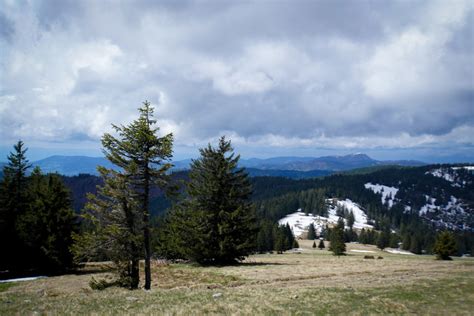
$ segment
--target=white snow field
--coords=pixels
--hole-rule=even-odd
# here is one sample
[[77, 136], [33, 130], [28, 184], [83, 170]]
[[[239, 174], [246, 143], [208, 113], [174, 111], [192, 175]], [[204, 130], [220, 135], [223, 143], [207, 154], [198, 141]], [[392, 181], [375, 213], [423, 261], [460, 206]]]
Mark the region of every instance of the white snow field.
[[[297, 238], [308, 231], [308, 227], [312, 222], [315, 227], [315, 231], [319, 234], [326, 225], [336, 224], [339, 218], [336, 214], [337, 206], [332, 206], [333, 202], [333, 199], [327, 199], [329, 217], [317, 216], [310, 213], [307, 216], [300, 208], [294, 213], [290, 214], [279, 220], [279, 225], [284, 225], [288, 224]], [[354, 224], [354, 228], [358, 229], [367, 228], [373, 228], [372, 225], [367, 224], [367, 217], [365, 213], [358, 204], [355, 203], [348, 199], [336, 202], [338, 206], [343, 206], [348, 210], [353, 212], [355, 220]]]
[[29, 277], [19, 278], [3, 280], [0, 280], [0, 283], [20, 282], [26, 281], [30, 281], [38, 279], [47, 278], [46, 276], [39, 276], [35, 277]]
[[384, 251], [394, 254], [398, 254], [411, 255], [415, 255], [414, 253], [404, 250], [392, 248], [385, 248]]
[[397, 193], [399, 190], [398, 188], [377, 184], [373, 184], [369, 182], [364, 185], [366, 189], [371, 189], [374, 193], [382, 195], [381, 200], [384, 205], [387, 200], [388, 204], [388, 206], [390, 209], [393, 205], [395, 201], [395, 197]]
[[365, 253], [376, 253], [376, 251], [366, 250], [352, 249], [348, 251], [350, 251], [350, 252]]

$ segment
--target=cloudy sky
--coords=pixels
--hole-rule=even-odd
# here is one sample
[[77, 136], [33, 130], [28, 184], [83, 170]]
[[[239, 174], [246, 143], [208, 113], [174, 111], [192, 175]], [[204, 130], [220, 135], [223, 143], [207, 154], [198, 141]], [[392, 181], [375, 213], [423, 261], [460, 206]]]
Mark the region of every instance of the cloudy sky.
[[419, 159], [427, 161], [474, 161], [474, 2], [459, 0], [424, 1], [367, 1], [361, 0], [297, 1], [67, 1], [0, 0], [0, 155], [5, 157], [14, 142], [21, 138], [30, 149], [29, 156], [33, 160], [56, 154], [100, 156], [100, 135], [110, 130], [110, 123], [127, 123], [135, 118], [142, 101], [149, 100], [156, 108], [157, 117], [163, 133], [173, 132], [175, 136], [175, 155], [177, 159], [196, 156], [198, 147], [216, 140], [219, 135], [227, 134], [243, 157], [310, 156], [364, 152], [378, 159]]

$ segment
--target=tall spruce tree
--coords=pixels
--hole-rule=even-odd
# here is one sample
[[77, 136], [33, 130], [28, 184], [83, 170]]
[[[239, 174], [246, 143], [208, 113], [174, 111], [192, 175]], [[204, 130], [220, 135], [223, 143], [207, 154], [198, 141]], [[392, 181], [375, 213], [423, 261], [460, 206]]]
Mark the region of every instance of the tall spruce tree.
[[354, 230], [353, 229], [353, 226], [355, 222], [355, 219], [354, 214], [351, 209], [351, 211], [349, 212], [348, 212], [346, 217], [347, 223], [348, 228], [349, 226], [350, 231]]
[[14, 146], [14, 151], [7, 156], [8, 162], [3, 169], [3, 178], [0, 187], [0, 237], [3, 242], [1, 249], [3, 259], [0, 264], [0, 269], [23, 269], [27, 253], [24, 244], [19, 238], [16, 229], [18, 218], [26, 212], [28, 206], [27, 181], [26, 172], [31, 167], [26, 156], [27, 149], [24, 145], [23, 141], [19, 140]]
[[312, 240], [316, 239], [316, 233], [315, 228], [313, 223], [311, 223], [308, 228], [308, 233], [307, 238], [308, 240]]
[[256, 220], [250, 198], [252, 190], [249, 178], [244, 169], [238, 167], [239, 156], [234, 156], [231, 142], [222, 137], [219, 141], [218, 147], [214, 148], [209, 144], [207, 148], [200, 149], [201, 157], [191, 162], [190, 179], [187, 188], [188, 198], [178, 208], [183, 216], [174, 218], [179, 222], [180, 232], [175, 231], [179, 236], [177, 244], [184, 256], [199, 263], [210, 264], [226, 264], [240, 260], [254, 251], [257, 231]]
[[167, 188], [170, 180], [167, 171], [173, 166], [169, 162], [172, 156], [172, 151], [173, 135], [169, 134], [162, 137], [158, 137], [159, 128], [156, 125], [156, 121], [153, 117], [154, 110], [150, 103], [145, 101], [139, 111], [140, 113], [139, 118], [127, 126], [122, 126], [112, 125], [118, 135], [117, 138], [107, 133], [102, 137], [103, 152], [108, 160], [122, 169], [130, 188], [133, 193], [135, 198], [139, 205], [139, 209], [142, 217], [143, 244], [145, 263], [145, 289], [151, 289], [151, 274], [150, 215], [149, 207], [150, 201], [150, 190], [156, 185], [163, 189]]
[[387, 247], [389, 246], [390, 240], [390, 234], [391, 234], [389, 221], [385, 219], [380, 223], [381, 232], [378, 237], [377, 242], [377, 247], [382, 250]]
[[275, 249], [274, 249], [278, 254], [282, 254], [285, 251], [291, 248], [290, 242], [288, 238], [288, 236], [286, 232], [285, 226], [276, 226], [275, 229], [274, 233], [275, 237]]
[[346, 248], [344, 241], [344, 221], [341, 217], [339, 219], [336, 226], [331, 230], [330, 239], [330, 245], [329, 250], [333, 252], [333, 254], [338, 256], [343, 255], [345, 254]]

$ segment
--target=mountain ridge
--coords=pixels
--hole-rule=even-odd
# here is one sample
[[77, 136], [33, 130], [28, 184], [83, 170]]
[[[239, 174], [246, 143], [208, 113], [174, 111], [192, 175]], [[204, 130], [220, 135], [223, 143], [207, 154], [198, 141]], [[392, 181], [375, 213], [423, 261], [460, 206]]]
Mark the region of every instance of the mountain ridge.
[[[301, 174], [297, 177], [306, 177], [312, 173], [320, 175], [325, 175], [330, 173], [368, 167], [387, 165], [416, 166], [426, 165], [426, 163], [413, 160], [398, 160], [382, 161], [373, 159], [365, 154], [352, 154], [341, 156], [303, 157], [296, 157], [292, 156], [282, 157], [275, 157], [263, 159], [258, 158], [240, 159], [239, 166], [254, 169], [252, 172], [260, 174], [264, 174], [263, 169], [269, 174], [288, 173], [288, 171], [299, 172], [306, 172], [307, 174]], [[40, 167], [44, 173], [55, 172], [65, 175], [91, 174], [98, 175], [96, 168], [100, 165], [117, 170], [117, 167], [112, 164], [104, 157], [72, 156], [55, 155], [36, 161], [32, 162], [32, 165]], [[185, 159], [171, 162], [174, 164], [173, 170], [188, 170], [192, 159]], [[321, 173], [316, 171], [325, 171]]]

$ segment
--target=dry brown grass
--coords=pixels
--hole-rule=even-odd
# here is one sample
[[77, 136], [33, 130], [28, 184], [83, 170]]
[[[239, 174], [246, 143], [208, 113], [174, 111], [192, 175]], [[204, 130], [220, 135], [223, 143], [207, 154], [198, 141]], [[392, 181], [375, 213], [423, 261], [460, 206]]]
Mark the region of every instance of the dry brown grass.
[[[0, 293], [0, 314], [26, 314], [36, 312], [93, 314], [126, 313], [193, 314], [209, 314], [328, 313], [333, 314], [346, 313], [348, 308], [353, 313], [442, 313], [467, 314], [474, 309], [474, 259], [459, 259], [447, 262], [434, 260], [433, 256], [416, 256], [396, 255], [378, 251], [372, 246], [348, 244], [348, 250], [354, 249], [376, 251], [370, 254], [384, 259], [364, 259], [365, 253], [348, 252], [347, 256], [335, 257], [325, 250], [312, 250], [310, 241], [299, 241], [304, 251], [300, 253], [268, 254], [251, 256], [240, 265], [221, 267], [201, 267], [189, 264], [166, 264], [155, 262], [153, 266], [153, 276], [152, 291], [129, 291], [117, 288], [110, 288], [103, 291], [92, 291], [88, 285], [92, 274], [67, 275], [20, 283]], [[108, 272], [93, 273], [94, 278], [113, 278]], [[93, 271], [98, 269], [100, 265], [85, 268]], [[216, 299], [211, 296], [218, 292], [223, 296]]]

